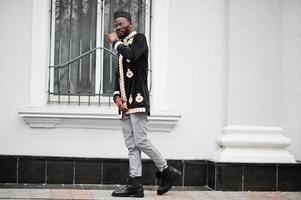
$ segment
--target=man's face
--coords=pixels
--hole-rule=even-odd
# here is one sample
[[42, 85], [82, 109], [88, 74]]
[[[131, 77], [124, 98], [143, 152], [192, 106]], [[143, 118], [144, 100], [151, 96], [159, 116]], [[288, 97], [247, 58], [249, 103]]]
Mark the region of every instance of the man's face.
[[115, 30], [119, 38], [121, 39], [125, 37], [131, 33], [132, 28], [132, 24], [130, 20], [126, 18], [122, 17], [121, 17], [114, 19], [115, 26]]

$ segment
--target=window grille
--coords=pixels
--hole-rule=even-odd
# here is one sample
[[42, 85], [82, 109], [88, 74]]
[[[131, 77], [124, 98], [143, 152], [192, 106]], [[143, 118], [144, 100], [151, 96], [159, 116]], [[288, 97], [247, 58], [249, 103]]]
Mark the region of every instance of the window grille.
[[109, 33], [114, 30], [113, 17], [113, 13], [118, 10], [124, 10], [131, 13], [134, 27], [137, 32], [145, 33], [149, 39], [150, 46], [150, 18], [151, 4], [150, 0], [51, 0], [51, 8], [50, 13], [51, 17], [50, 26], [51, 29], [50, 34], [51, 41], [48, 92], [48, 103], [87, 104], [89, 105], [94, 104], [98, 105], [105, 104], [110, 104], [114, 86], [115, 78], [114, 73], [117, 67], [117, 61], [116, 54], [104, 36], [105, 32]]

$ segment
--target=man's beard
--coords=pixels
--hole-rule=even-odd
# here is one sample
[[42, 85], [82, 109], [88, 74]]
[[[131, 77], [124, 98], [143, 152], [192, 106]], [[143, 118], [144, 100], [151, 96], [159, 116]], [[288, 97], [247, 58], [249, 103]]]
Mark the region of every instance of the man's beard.
[[130, 31], [125, 31], [120, 33], [122, 33], [120, 36], [117, 32], [117, 34], [119, 38], [119, 39], [123, 39], [129, 35]]
[[124, 33], [122, 35], [118, 36], [120, 40], [121, 39], [123, 39], [129, 34]]

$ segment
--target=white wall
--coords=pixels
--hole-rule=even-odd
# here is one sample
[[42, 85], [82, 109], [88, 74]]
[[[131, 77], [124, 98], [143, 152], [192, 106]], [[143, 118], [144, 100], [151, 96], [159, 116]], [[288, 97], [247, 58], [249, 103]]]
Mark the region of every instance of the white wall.
[[[225, 1], [199, 0], [192, 0], [188, 1], [176, 0], [170, 1], [169, 43], [168, 94], [168, 102], [171, 109], [179, 111], [182, 115], [178, 128], [174, 132], [170, 134], [171, 138], [168, 143], [177, 146], [177, 154], [190, 158], [210, 158], [212, 153], [216, 147], [216, 138], [221, 132], [224, 116], [224, 93], [226, 69], [225, 64]], [[168, 141], [168, 135], [163, 139]], [[164, 150], [168, 153], [168, 149]]]
[[290, 149], [295, 156], [297, 160], [301, 160], [301, 125], [300, 121], [301, 117], [301, 59], [300, 55], [301, 49], [301, 12], [300, 14], [301, 6], [301, 1], [297, 0], [287, 0], [283, 2], [283, 17], [282, 21], [283, 23], [282, 32], [283, 36], [282, 40], [283, 44], [282, 49], [282, 57], [283, 95], [283, 111], [282, 122], [284, 129], [286, 133], [292, 141]]
[[280, 126], [281, 108], [281, 0], [230, 0], [229, 27], [229, 95], [228, 123], [235, 125], [243, 125]]
[[[186, 159], [208, 159], [215, 148], [215, 140], [220, 131], [223, 113], [223, 70], [224, 48], [224, 5], [223, 0], [215, 3], [208, 1], [193, 1], [185, 3], [181, 1], [170, 1], [169, 7], [170, 11], [169, 16], [170, 24], [168, 54], [168, 88], [168, 109], [174, 110], [180, 113], [182, 117], [175, 130], [169, 133], [151, 133], [149, 136], [157, 147], [167, 158]], [[1, 33], [2, 44], [11, 49], [20, 44], [22, 49], [10, 56], [6, 49], [2, 49], [4, 59], [3, 66], [12, 66], [8, 69], [0, 68], [7, 73], [14, 74], [16, 82], [10, 87], [3, 85], [5, 92], [4, 98], [6, 102], [1, 103], [2, 109], [6, 114], [1, 120], [2, 127], [0, 143], [0, 154], [65, 156], [108, 157], [127, 157], [122, 135], [119, 131], [108, 131], [89, 129], [31, 129], [17, 116], [18, 108], [30, 105], [30, 91], [31, 23], [32, 1], [4, 1], [0, 3], [6, 6], [5, 12], [1, 12], [3, 20], [8, 15], [13, 17], [11, 21], [2, 21], [1, 24], [7, 32]], [[187, 43], [187, 32], [200, 34], [202, 39]], [[202, 25], [198, 26], [193, 15], [185, 19], [188, 10], [197, 18], [202, 20]], [[1, 73], [2, 80], [10, 83], [11, 77]], [[182, 48], [192, 52], [187, 60]], [[22, 14], [13, 15], [15, 8], [22, 10]], [[21, 94], [19, 98], [10, 98], [17, 92]], [[186, 25], [177, 32], [179, 24]], [[198, 7], [202, 7], [202, 14], [199, 14]], [[12, 41], [4, 38], [12, 37]]]
[[127, 155], [123, 143], [123, 139], [120, 133], [114, 132], [86, 129], [32, 129], [27, 126], [22, 119], [18, 117], [19, 108], [30, 105], [31, 58], [32, 4], [32, 0], [13, 0], [2, 0], [0, 3], [1, 12], [0, 13], [1, 37], [0, 53], [1, 57], [1, 83], [2, 92], [0, 102], [2, 114], [0, 116], [1, 121], [0, 142], [0, 154], [17, 155], [35, 155], [58, 156], [76, 156], [99, 157], [126, 157]]
[[[187, 1], [177, 0], [169, 0], [168, 46], [167, 77], [167, 95], [166, 104], [168, 109], [176, 111], [182, 115], [175, 129], [169, 133], [150, 133], [149, 137], [167, 159], [209, 159], [216, 148], [216, 137], [221, 134], [221, 128], [230, 121], [247, 122], [251, 118], [257, 118], [258, 125], [263, 124], [273, 125], [275, 123], [283, 124], [287, 136], [293, 140], [291, 147], [292, 153], [301, 159], [300, 135], [301, 127], [298, 121], [301, 117], [300, 100], [301, 96], [300, 81], [300, 67], [301, 61], [298, 55], [301, 49], [301, 43], [299, 37], [301, 30], [300, 25], [300, 1], [283, 1], [283, 20], [276, 12], [281, 12], [282, 6], [281, 1], [257, 1], [254, 8], [248, 8], [253, 15], [241, 13], [240, 7], [232, 8], [231, 16], [233, 20], [242, 16], [251, 18], [249, 22], [240, 24], [239, 21], [232, 21], [239, 32], [231, 32], [232, 45], [239, 47], [244, 47], [246, 51], [234, 52], [228, 52], [228, 1], [222, 0], [191, 0]], [[95, 129], [37, 129], [29, 128], [18, 116], [18, 108], [30, 105], [31, 36], [32, 14], [32, 0], [0, 0], [0, 9], [1, 43], [0, 50], [1, 62], [0, 73], [2, 93], [0, 100], [2, 115], [0, 115], [0, 154], [95, 157], [127, 158], [127, 154], [122, 135], [119, 131], [106, 131]], [[252, 103], [253, 109], [249, 116], [243, 116], [239, 114], [239, 110], [232, 109], [233, 113], [227, 113], [228, 91], [228, 73], [237, 79], [244, 78], [227, 71], [230, 66], [238, 68], [240, 74], [247, 73], [250, 81], [252, 76], [266, 76], [272, 74], [269, 78], [271, 85], [261, 82], [252, 83], [247, 82], [253, 96], [260, 94], [263, 98], [253, 98]], [[256, 9], [266, 9], [273, 26], [266, 26], [264, 21], [260, 24], [252, 24], [252, 17], [262, 17], [256, 15]], [[235, 93], [229, 93], [232, 103], [236, 102], [241, 110], [250, 103], [244, 96], [244, 90], [239, 87], [235, 91], [241, 95], [241, 100], [235, 100]], [[257, 104], [272, 106], [269, 110], [262, 115], [258, 116]], [[265, 30], [267, 35], [260, 35], [260, 30]], [[246, 66], [247, 70], [240, 70], [239, 66]], [[269, 93], [269, 98], [264, 98], [264, 93]], [[249, 56], [255, 53], [258, 59]], [[276, 66], [278, 70], [274, 72], [272, 66]], [[283, 80], [282, 88], [278, 79]], [[238, 58], [232, 63], [235, 54]], [[239, 44], [241, 37], [245, 42]], [[279, 40], [283, 42], [277, 43], [273, 42]], [[154, 0], [156, 4], [160, 0]]]
[[[19, 118], [17, 114], [19, 106], [28, 104], [30, 93], [29, 89], [30, 85], [31, 39], [31, 9], [32, 5], [30, 0], [18, 1], [2, 0], [0, 3], [0, 10], [1, 8], [0, 17], [1, 34], [0, 41], [0, 51], [1, 61], [0, 65], [1, 93], [0, 103], [1, 107], [1, 113], [0, 118], [1, 122], [0, 135], [0, 154], [11, 153], [13, 148], [20, 149], [22, 145], [15, 146], [14, 144], [21, 142], [24, 137], [25, 136], [18, 138], [27, 128]], [[19, 150], [20, 154], [23, 151]]]

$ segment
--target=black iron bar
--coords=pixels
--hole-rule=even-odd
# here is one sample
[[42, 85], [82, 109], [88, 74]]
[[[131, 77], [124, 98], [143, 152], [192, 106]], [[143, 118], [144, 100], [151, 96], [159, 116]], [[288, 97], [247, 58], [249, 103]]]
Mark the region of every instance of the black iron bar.
[[[58, 104], [60, 104], [60, 79], [61, 81], [60, 77], [61, 71], [60, 73], [61, 69], [62, 68], [58, 68], [58, 74], [57, 72], [58, 76]], [[59, 61], [61, 58], [61, 40], [60, 38], [59, 45]]]
[[[80, 1], [80, 6], [79, 23], [79, 54], [83, 53], [82, 52], [82, 35], [81, 31], [82, 25], [82, 1]], [[81, 58], [79, 58], [78, 61], [79, 62], [78, 69], [77, 80], [78, 80], [77, 84], [78, 82], [78, 90], [79, 88], [78, 95], [78, 105], [80, 105], [81, 95]]]
[[[69, 51], [68, 60], [72, 59], [71, 58], [72, 50], [72, 40], [71, 35], [72, 37], [71, 33], [72, 34], [71, 28], [72, 24], [72, 17], [73, 11], [72, 13], [73, 5], [73, 0], [71, 0], [70, 12], [69, 25], [69, 36], [68, 34], [69, 40]], [[71, 76], [70, 78], [71, 71], [70, 73], [71, 68], [69, 63], [68, 65], [67, 72], [68, 70], [67, 77], [67, 86], [68, 100], [68, 104], [70, 104], [70, 82]]]
[[77, 57], [63, 64], [50, 66], [48, 67], [55, 68], [63, 68], [67, 66], [69, 64], [74, 62], [88, 54], [89, 54], [94, 51], [98, 49], [103, 49], [107, 51], [113, 55], [117, 56], [117, 54], [109, 49], [108, 49], [104, 47], [97, 47], [95, 48], [94, 48]]
[[[92, 52], [89, 56], [89, 75], [88, 90], [88, 104], [90, 107], [90, 103], [91, 89], [91, 77], [92, 63]], [[92, 44], [91, 36], [90, 39], [90, 49]], [[90, 33], [91, 35], [91, 32]]]
[[[101, 18], [101, 29], [100, 31], [101, 35], [100, 39], [101, 37], [101, 44], [103, 47], [104, 43], [103, 41], [104, 33], [104, 22], [103, 24], [104, 16], [104, 0], [101, 0], [101, 14], [100, 12]], [[101, 75], [102, 77], [101, 67], [100, 69], [100, 76], [99, 87], [98, 102], [98, 106], [100, 106], [101, 95], [102, 87], [102, 82], [101, 82], [102, 80]], [[103, 60], [104, 52], [102, 48], [100, 54], [99, 59], [99, 63], [102, 67], [103, 65]]]
[[[52, 5], [52, 0], [50, 0], [50, 3], [49, 8], [50, 6], [49, 15], [49, 31], [50, 29], [49, 36], [49, 45], [50, 43], [49, 48], [49, 65], [51, 65], [51, 56], [52, 48], [51, 50], [52, 34], [52, 8], [53, 10]], [[51, 77], [50, 73], [51, 75], [51, 70], [49, 67], [48, 72], [48, 77], [49, 75], [48, 82], [48, 97], [47, 102], [49, 105], [50, 101], [50, 86], [51, 82], [50, 77]]]
[[[80, 100], [82, 99], [80, 99], [81, 95], [80, 96], [81, 92], [81, 87], [82, 83], [81, 76], [82, 60], [82, 58], [79, 58], [79, 68], [78, 70], [79, 74], [78, 72], [79, 87], [79, 94], [78, 92], [79, 96], [78, 95], [79, 99], [79, 106], [81, 102]], [[82, 50], [82, 39], [80, 39], [80, 54]]]

